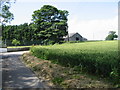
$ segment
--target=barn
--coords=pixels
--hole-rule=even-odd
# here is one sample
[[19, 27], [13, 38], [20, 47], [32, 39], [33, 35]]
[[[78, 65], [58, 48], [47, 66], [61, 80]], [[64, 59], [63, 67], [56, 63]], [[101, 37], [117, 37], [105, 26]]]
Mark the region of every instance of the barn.
[[67, 41], [87, 41], [87, 39], [83, 37], [78, 33], [69, 33], [65, 38], [64, 36], [64, 40]]

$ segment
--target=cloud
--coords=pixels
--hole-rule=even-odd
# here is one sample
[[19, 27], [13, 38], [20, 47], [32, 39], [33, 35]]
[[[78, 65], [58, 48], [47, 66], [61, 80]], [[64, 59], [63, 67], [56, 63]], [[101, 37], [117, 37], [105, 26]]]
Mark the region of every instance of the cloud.
[[109, 31], [116, 31], [117, 34], [118, 32], [118, 16], [115, 16], [115, 17], [108, 19], [103, 19], [93, 20], [79, 21], [79, 18], [75, 17], [76, 18], [69, 19], [68, 23], [69, 27], [69, 29], [68, 29], [70, 33], [73, 32], [78, 32], [84, 37], [90, 40], [104, 40], [106, 36], [107, 36]]

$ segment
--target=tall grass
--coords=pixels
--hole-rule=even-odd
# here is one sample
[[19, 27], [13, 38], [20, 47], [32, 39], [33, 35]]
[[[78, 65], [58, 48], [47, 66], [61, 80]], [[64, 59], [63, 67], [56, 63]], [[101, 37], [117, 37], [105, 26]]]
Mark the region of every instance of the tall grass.
[[119, 73], [120, 73], [118, 69], [119, 65], [118, 67], [118, 42], [116, 41], [100, 41], [96, 42], [92, 42], [74, 43], [67, 43], [59, 45], [41, 46], [31, 47], [31, 51], [33, 55], [39, 58], [53, 61], [54, 62], [60, 64], [64, 66], [70, 66], [72, 67], [77, 66], [81, 68], [81, 67], [88, 71], [90, 73], [92, 73], [100, 75], [105, 77], [109, 77], [115, 80], [119, 81]]

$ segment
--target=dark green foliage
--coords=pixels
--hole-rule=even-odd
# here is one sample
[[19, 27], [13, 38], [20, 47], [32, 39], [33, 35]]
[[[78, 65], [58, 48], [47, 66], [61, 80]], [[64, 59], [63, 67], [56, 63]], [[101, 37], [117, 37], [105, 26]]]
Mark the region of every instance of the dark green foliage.
[[12, 41], [12, 44], [16, 46], [16, 45], [20, 45], [20, 41], [19, 41], [15, 39]]
[[11, 10], [9, 10], [11, 6], [11, 2], [10, 1], [12, 0], [0, 0], [0, 7], [2, 8], [1, 11], [0, 16], [2, 19], [1, 18], [1, 23], [4, 24], [9, 22], [12, 21], [14, 16], [13, 15], [10, 11]]
[[[14, 18], [13, 14], [11, 13], [9, 9], [10, 9], [11, 5], [11, 1], [10, 3], [11, 0], [0, 0], [0, 24], [1, 24], [0, 27], [0, 41], [2, 38], [2, 26], [1, 25], [5, 25], [6, 23], [11, 22]], [[3, 43], [5, 43], [4, 41]], [[6, 47], [6, 46], [5, 45], [5, 47]]]
[[37, 45], [35, 44], [39, 45], [37, 44], [42, 44], [40, 39], [38, 38], [37, 40], [36, 35], [36, 33], [34, 31], [35, 28], [33, 28], [33, 24], [31, 23], [32, 24], [24, 23], [25, 24], [15, 25], [6, 25], [8, 26], [2, 25], [2, 31], [3, 29], [2, 34], [2, 39], [5, 43], [6, 40], [7, 46], [15, 45], [11, 43], [13, 42], [12, 41], [15, 39], [19, 41], [20, 41], [20, 45], [33, 45], [31, 44]]
[[56, 84], [60, 85], [63, 81], [64, 79], [61, 77], [56, 77], [51, 81], [55, 84]]
[[29, 25], [26, 23], [19, 25], [7, 25], [9, 26], [2, 25], [2, 31], [3, 29], [2, 34], [2, 40], [7, 42], [7, 45], [15, 45], [11, 43], [13, 42], [12, 41], [15, 39], [19, 41], [20, 41], [21, 46], [22, 45], [25, 45], [26, 41], [29, 42], [31, 38], [31, 35], [30, 35], [32, 32], [32, 30], [30, 31]]
[[33, 18], [33, 23], [29, 23], [31, 24], [26, 23], [18, 25], [6, 25], [8, 26], [3, 25], [1, 26], [3, 31], [2, 34], [2, 39], [4, 42], [7, 41], [7, 44], [8, 46], [13, 45], [12, 42], [15, 39], [19, 41], [20, 41], [20, 45], [33, 45], [31, 44], [37, 45], [35, 44], [40, 45], [48, 45], [58, 43], [62, 43], [63, 39], [63, 36], [67, 35], [68, 31], [67, 33], [68, 26], [67, 25], [67, 20], [68, 12], [64, 10], [62, 11], [63, 10], [58, 10], [58, 9], [52, 6], [48, 5], [44, 5], [40, 10], [34, 11]]
[[34, 11], [34, 14], [32, 15], [33, 19], [32, 19], [35, 24], [36, 31], [35, 29], [36, 34], [36, 38], [40, 38], [45, 44], [49, 44], [60, 43], [58, 42], [63, 41], [63, 36], [66, 36], [68, 33], [67, 29], [68, 29], [67, 21], [68, 11], [63, 10], [62, 12], [62, 10], [58, 10], [56, 7], [49, 5], [44, 5], [41, 9]]
[[106, 40], [115, 40], [113, 39], [118, 37], [115, 33], [117, 32], [114, 31], [110, 31], [108, 37], [107, 35]]

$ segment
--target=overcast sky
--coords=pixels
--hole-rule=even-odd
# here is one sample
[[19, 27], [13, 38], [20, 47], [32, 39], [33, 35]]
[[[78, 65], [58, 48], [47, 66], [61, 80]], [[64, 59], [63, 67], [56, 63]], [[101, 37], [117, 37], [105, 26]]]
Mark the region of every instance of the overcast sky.
[[104, 40], [110, 30], [115, 31], [118, 33], [118, 4], [117, 0], [106, 0], [106, 2], [105, 2], [102, 0], [91, 0], [91, 2], [87, 0], [74, 0], [74, 2], [66, 0], [66, 2], [64, 2], [65, 0], [62, 1], [62, 2], [58, 0], [49, 0], [52, 2], [48, 2], [48, 0], [22, 0], [17, 0], [15, 4], [12, 4], [11, 11], [14, 15], [14, 20], [10, 23], [13, 25], [17, 25], [25, 23], [30, 23], [32, 18], [33, 11], [40, 9], [43, 5], [52, 5], [59, 9], [63, 10], [67, 10], [69, 13], [68, 20], [68, 24], [69, 28], [68, 29], [69, 33], [76, 32], [80, 33], [81, 35], [89, 40]]

